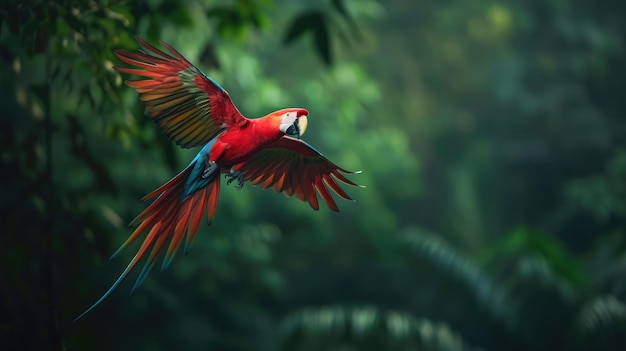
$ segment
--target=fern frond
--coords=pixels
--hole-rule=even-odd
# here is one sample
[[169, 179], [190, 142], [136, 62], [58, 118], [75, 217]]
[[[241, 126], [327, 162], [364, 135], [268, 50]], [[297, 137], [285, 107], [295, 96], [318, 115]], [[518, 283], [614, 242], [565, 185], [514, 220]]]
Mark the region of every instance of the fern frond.
[[[622, 350], [626, 342], [626, 304], [614, 296], [610, 295], [602, 295], [594, 298], [583, 305], [579, 313], [577, 327], [577, 334], [580, 338], [576, 341], [581, 347], [581, 349], [598, 350], [613, 350], [617, 349]], [[616, 348], [617, 345], [621, 345], [621, 347]]]
[[515, 320], [510, 296], [504, 289], [498, 286], [476, 261], [463, 255], [455, 248], [440, 237], [418, 229], [411, 229], [403, 232], [401, 237], [411, 245], [412, 253], [419, 259], [424, 261], [449, 277], [466, 287], [474, 296], [478, 304], [495, 319], [510, 330], [515, 329]]
[[558, 274], [549, 263], [544, 256], [537, 254], [531, 254], [521, 257], [517, 263], [517, 271], [525, 281], [524, 285], [528, 286], [528, 281], [533, 281], [544, 287], [557, 291], [564, 301], [573, 301], [576, 297], [576, 289], [567, 279]]
[[356, 350], [400, 349], [416, 349], [428, 351], [446, 351], [477, 350], [468, 346], [466, 342], [445, 323], [435, 323], [426, 319], [417, 319], [407, 313], [392, 311], [382, 311], [373, 306], [354, 308], [338, 306], [326, 306], [328, 307], [307, 308], [288, 315], [283, 321], [281, 330], [286, 341], [284, 349], [295, 350], [311, 350], [322, 347], [327, 348], [341, 345], [343, 349], [353, 349], [349, 345]]
[[579, 318], [579, 324], [582, 332], [586, 335], [609, 332], [619, 330], [623, 331], [626, 326], [626, 304], [615, 297], [610, 295], [603, 295], [595, 298], [588, 302], [581, 310]]

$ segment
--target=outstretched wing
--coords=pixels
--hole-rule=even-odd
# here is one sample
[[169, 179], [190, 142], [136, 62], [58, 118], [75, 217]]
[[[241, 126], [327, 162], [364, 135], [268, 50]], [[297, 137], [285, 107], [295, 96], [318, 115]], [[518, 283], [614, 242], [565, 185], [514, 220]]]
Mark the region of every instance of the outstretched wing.
[[167, 53], [158, 49], [137, 37], [138, 42], [143, 48], [137, 53], [120, 50], [115, 51], [115, 55], [122, 61], [137, 68], [115, 67], [120, 72], [146, 77], [150, 79], [126, 81], [127, 85], [135, 89], [139, 94], [139, 98], [144, 102], [146, 113], [174, 142], [182, 147], [187, 148], [203, 145], [229, 127], [235, 125], [243, 126], [248, 121], [234, 105], [228, 93], [218, 84], [204, 74], [167, 43], [159, 42], [170, 52]]
[[339, 167], [327, 159], [307, 143], [301, 140], [284, 136], [280, 140], [257, 153], [239, 169], [244, 174], [244, 179], [253, 184], [258, 184], [265, 188], [271, 187], [278, 192], [283, 192], [288, 196], [294, 195], [301, 200], [309, 203], [313, 209], [318, 210], [319, 208], [317, 193], [319, 193], [328, 206], [335, 211], [340, 211], [327, 188], [330, 188], [341, 197], [347, 200], [352, 200], [348, 194], [338, 184], [338, 180], [349, 185], [358, 186], [341, 173], [352, 174], [359, 172], [351, 172]]

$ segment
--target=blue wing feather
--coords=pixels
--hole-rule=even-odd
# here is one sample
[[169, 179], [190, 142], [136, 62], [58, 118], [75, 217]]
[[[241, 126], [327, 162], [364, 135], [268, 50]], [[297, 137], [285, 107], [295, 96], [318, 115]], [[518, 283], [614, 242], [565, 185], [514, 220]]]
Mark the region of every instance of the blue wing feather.
[[206, 162], [210, 154], [211, 150], [217, 139], [217, 136], [204, 146], [192, 161], [193, 167], [186, 181], [180, 198], [182, 200], [189, 196], [198, 190], [204, 188], [219, 172], [214, 173], [214, 175], [206, 178], [202, 178], [202, 174], [205, 168]]

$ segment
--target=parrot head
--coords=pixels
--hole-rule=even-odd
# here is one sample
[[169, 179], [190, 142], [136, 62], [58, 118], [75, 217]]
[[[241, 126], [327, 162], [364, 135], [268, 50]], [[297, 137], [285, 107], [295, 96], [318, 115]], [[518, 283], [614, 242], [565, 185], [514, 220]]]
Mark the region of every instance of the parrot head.
[[296, 138], [300, 138], [305, 132], [307, 127], [308, 121], [307, 117], [309, 112], [305, 109], [297, 108], [293, 108], [291, 109], [286, 109], [281, 111], [279, 128], [281, 132], [288, 136]]

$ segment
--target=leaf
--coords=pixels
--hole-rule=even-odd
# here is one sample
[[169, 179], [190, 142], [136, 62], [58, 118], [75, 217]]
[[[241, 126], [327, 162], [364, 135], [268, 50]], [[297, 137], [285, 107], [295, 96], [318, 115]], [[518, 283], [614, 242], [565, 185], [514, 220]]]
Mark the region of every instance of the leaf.
[[332, 65], [332, 59], [330, 38], [326, 24], [325, 23], [316, 29], [314, 38], [317, 51], [326, 65]]
[[294, 42], [298, 38], [308, 31], [313, 32], [320, 21], [323, 21], [322, 15], [317, 11], [310, 11], [299, 15], [293, 19], [289, 27], [283, 40], [284, 44], [290, 44]]
[[332, 59], [329, 34], [325, 17], [321, 11], [309, 11], [299, 15], [293, 19], [286, 33], [283, 42], [287, 45], [292, 43], [306, 33], [309, 32], [314, 36], [314, 42], [315, 48], [325, 64], [329, 65], [332, 63]]
[[334, 8], [346, 21], [350, 26], [352, 30], [354, 35], [358, 38], [360, 38], [360, 32], [358, 26], [356, 22], [348, 10], [345, 6], [344, 0], [332, 0], [331, 3]]

